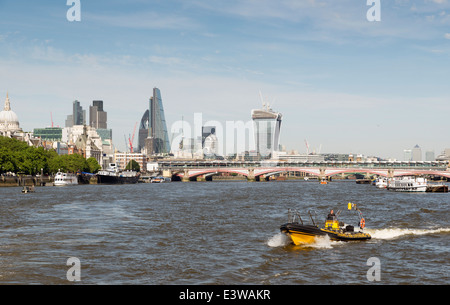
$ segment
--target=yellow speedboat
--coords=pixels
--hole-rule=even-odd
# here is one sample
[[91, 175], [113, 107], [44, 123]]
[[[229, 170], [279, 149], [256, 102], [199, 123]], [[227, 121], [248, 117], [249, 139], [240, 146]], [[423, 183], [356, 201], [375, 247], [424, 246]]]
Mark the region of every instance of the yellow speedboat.
[[[311, 214], [309, 214], [313, 224], [312, 225], [304, 224], [300, 214], [296, 211], [289, 210], [289, 218], [288, 223], [283, 224], [280, 228], [280, 230], [291, 238], [292, 242], [296, 245], [314, 243], [316, 237], [327, 236], [332, 240], [337, 241], [359, 241], [371, 239], [370, 234], [364, 232], [365, 222], [360, 211], [356, 207], [356, 205], [349, 203], [348, 207], [359, 211], [360, 215], [359, 229], [355, 230], [354, 226], [348, 225], [338, 220], [332, 209], [328, 216], [324, 227], [320, 228], [317, 226]], [[339, 215], [340, 211], [336, 214]]]

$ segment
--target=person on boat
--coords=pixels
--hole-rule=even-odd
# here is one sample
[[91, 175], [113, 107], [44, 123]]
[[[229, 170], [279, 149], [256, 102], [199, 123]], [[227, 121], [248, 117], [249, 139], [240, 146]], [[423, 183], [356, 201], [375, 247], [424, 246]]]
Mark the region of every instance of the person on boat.
[[327, 220], [335, 220], [337, 219], [335, 214], [333, 210], [330, 210], [330, 212], [327, 217]]

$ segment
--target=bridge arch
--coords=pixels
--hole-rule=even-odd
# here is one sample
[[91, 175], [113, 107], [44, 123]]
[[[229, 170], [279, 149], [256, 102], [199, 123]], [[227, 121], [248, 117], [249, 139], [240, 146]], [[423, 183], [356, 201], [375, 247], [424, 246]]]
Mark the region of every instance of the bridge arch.
[[255, 177], [259, 177], [264, 175], [266, 176], [270, 176], [279, 173], [292, 172], [296, 172], [308, 174], [310, 175], [319, 177], [320, 175], [320, 171], [319, 169], [311, 168], [307, 168], [287, 167], [279, 167], [277, 168], [267, 168], [263, 169], [255, 170]]

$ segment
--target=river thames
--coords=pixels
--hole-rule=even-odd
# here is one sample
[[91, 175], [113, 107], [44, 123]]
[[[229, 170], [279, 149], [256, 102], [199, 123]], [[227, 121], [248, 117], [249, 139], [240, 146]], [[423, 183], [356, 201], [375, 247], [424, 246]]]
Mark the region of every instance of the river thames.
[[[324, 185], [314, 182], [292, 181], [268, 182], [202, 182], [123, 185], [83, 185], [68, 187], [38, 187], [35, 193], [21, 194], [21, 188], [0, 188], [0, 227], [2, 239], [0, 247], [0, 284], [72, 284], [67, 277], [69, 258], [79, 258], [80, 284], [111, 284], [190, 285], [209, 284], [232, 285], [351, 284], [450, 284], [449, 264], [450, 260], [450, 193], [399, 193], [378, 189], [371, 185], [358, 185], [354, 181], [334, 182]], [[364, 242], [334, 242], [324, 238], [309, 246], [293, 246], [279, 230], [280, 225], [286, 222], [288, 208], [296, 209], [302, 214], [304, 221], [308, 220], [308, 209], [316, 212], [318, 222], [322, 223], [330, 209], [342, 210], [341, 219], [356, 226], [359, 217], [346, 210], [348, 201], [358, 205], [366, 219], [366, 231], [372, 235], [372, 239]], [[379, 277], [376, 281], [367, 276], [372, 265], [367, 262], [374, 258], [379, 261]]]

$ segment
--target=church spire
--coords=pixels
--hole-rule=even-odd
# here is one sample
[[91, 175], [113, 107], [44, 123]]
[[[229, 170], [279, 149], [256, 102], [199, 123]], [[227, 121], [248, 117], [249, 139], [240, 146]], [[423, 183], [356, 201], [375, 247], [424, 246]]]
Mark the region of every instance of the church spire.
[[7, 95], [6, 97], [4, 109], [5, 111], [9, 111], [11, 110], [9, 96], [8, 92], [7, 91]]

